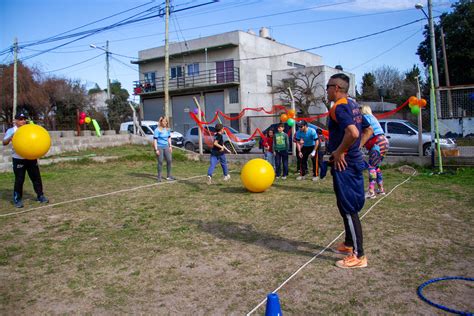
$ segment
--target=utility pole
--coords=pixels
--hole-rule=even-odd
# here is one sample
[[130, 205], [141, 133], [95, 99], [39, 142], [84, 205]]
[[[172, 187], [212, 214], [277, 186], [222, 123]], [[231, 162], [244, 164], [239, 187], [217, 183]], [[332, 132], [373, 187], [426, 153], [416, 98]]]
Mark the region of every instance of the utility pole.
[[169, 117], [170, 113], [169, 108], [169, 56], [169, 0], [166, 0], [165, 15], [165, 58], [164, 91], [164, 104], [165, 110], [164, 108], [165, 116], [169, 121]]
[[105, 51], [106, 55], [106, 64], [107, 82], [107, 99], [111, 99], [110, 83], [109, 72], [109, 42], [107, 39], [106, 43], [106, 47]]
[[[418, 151], [420, 159], [424, 154], [423, 150], [422, 135], [422, 107], [420, 107], [420, 110], [418, 114]], [[415, 76], [415, 77], [417, 84], [417, 97], [419, 101], [421, 98], [421, 92], [419, 80], [419, 76]]]
[[18, 77], [17, 79], [18, 57], [18, 41], [16, 37], [15, 37], [13, 46], [14, 54], [14, 61], [13, 82], [13, 104], [12, 117], [12, 121], [13, 121], [16, 115], [17, 105], [17, 83]]
[[449, 117], [452, 118], [453, 116], [453, 107], [452, 103], [451, 90], [449, 89], [450, 85], [449, 73], [448, 66], [446, 50], [445, 43], [445, 36], [442, 25], [441, 28], [441, 40], [443, 56], [445, 74], [445, 78], [447, 89], [448, 87], [447, 93], [447, 97], [448, 109]]

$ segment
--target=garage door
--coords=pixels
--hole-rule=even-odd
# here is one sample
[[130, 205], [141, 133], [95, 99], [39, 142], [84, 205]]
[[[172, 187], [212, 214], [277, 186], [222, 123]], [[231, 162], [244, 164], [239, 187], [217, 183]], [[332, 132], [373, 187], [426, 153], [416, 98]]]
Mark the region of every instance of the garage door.
[[155, 99], [147, 99], [143, 100], [143, 108], [144, 120], [149, 120], [156, 121], [160, 118], [159, 117], [164, 115], [164, 109], [163, 111], [164, 102], [163, 98], [157, 98]]
[[[206, 93], [205, 95], [206, 113], [206, 117], [209, 121], [213, 118], [216, 111], [219, 110], [225, 113], [224, 102], [224, 94], [223, 90], [218, 92]], [[225, 120], [220, 116], [221, 120], [222, 120], [224, 125], [228, 125], [230, 123], [226, 120]]]
[[196, 107], [193, 97], [196, 97], [198, 101], [200, 97], [197, 93], [196, 95], [176, 96], [172, 97], [172, 108], [173, 124], [172, 129], [181, 133], [184, 135], [189, 128], [196, 125], [193, 119], [190, 117], [189, 112], [194, 110]]

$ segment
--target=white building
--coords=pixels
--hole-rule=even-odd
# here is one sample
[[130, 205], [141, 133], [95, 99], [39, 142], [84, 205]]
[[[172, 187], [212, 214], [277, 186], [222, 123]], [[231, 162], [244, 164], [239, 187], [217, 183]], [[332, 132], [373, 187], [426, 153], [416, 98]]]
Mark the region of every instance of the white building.
[[[322, 65], [322, 57], [275, 41], [268, 34], [268, 29], [262, 28], [258, 36], [252, 32], [234, 31], [179, 43], [169, 44], [170, 76], [169, 90], [170, 98], [170, 119], [174, 130], [184, 133], [195, 124], [188, 113], [196, 107], [192, 97], [197, 98], [205, 109], [206, 119], [210, 120], [216, 111], [220, 110], [230, 116], [237, 116], [244, 107], [263, 107], [269, 110], [279, 97], [272, 94], [272, 87], [290, 71], [299, 70], [316, 66], [323, 67], [325, 72], [321, 79], [324, 86], [331, 74], [342, 71]], [[144, 120], [157, 120], [164, 112], [164, 46], [145, 50], [139, 52], [139, 60], [133, 63], [139, 64], [140, 80], [135, 83], [135, 94], [140, 95], [143, 116]], [[247, 112], [248, 117], [226, 123], [244, 132], [253, 131], [256, 127], [263, 128], [276, 121], [275, 117], [268, 117], [248, 119], [249, 116], [266, 116], [261, 112]]]

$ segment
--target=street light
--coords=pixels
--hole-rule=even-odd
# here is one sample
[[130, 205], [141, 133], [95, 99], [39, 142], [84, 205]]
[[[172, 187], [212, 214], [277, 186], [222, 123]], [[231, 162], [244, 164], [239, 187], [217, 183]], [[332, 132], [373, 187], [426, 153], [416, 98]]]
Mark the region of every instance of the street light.
[[107, 99], [110, 99], [111, 97], [110, 87], [109, 70], [109, 41], [106, 41], [106, 45], [105, 49], [102, 47], [96, 46], [95, 44], [91, 44], [89, 45], [91, 48], [104, 50], [106, 54], [106, 66], [107, 84]]
[[430, 111], [431, 135], [431, 142], [432, 158], [434, 151], [434, 142], [435, 138], [434, 131], [434, 110], [440, 117], [440, 104], [439, 83], [437, 62], [434, 27], [432, 11], [432, 0], [427, 0], [428, 8], [428, 15], [423, 9], [423, 4], [419, 3], [415, 4], [415, 8], [421, 10], [428, 20], [429, 24], [430, 40], [430, 44], [432, 61], [433, 75], [433, 79], [435, 87], [435, 107], [433, 107], [433, 102], [431, 102]]

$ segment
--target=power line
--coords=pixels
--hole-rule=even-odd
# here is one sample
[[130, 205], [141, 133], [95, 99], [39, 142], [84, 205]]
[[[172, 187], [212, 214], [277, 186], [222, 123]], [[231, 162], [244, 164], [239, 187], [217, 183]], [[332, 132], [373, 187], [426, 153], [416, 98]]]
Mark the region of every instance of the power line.
[[298, 50], [291, 52], [274, 55], [256, 57], [246, 58], [235, 60], [236, 61], [255, 60], [267, 58], [278, 57], [289, 55], [301, 52], [309, 51], [323, 48], [333, 46], [350, 42], [374, 36], [381, 34], [398, 29], [402, 28], [409, 25], [425, 20], [425, 18], [421, 18], [401, 25], [380, 31], [373, 33], [345, 40], [327, 44], [322, 45], [310, 48]]
[[370, 62], [383, 55], [399, 46], [404, 43], [408, 40], [416, 35], [421, 32], [421, 30], [417, 30], [417, 31], [388, 49], [375, 56], [364, 62], [352, 68], [351, 68], [347, 70], [352, 71]]
[[45, 73], [50, 73], [59, 71], [67, 69], [89, 61], [99, 57], [105, 54], [106, 53], [102, 53], [93, 57], [82, 61], [72, 65], [58, 69], [53, 70], [49, 71], [45, 71]]

